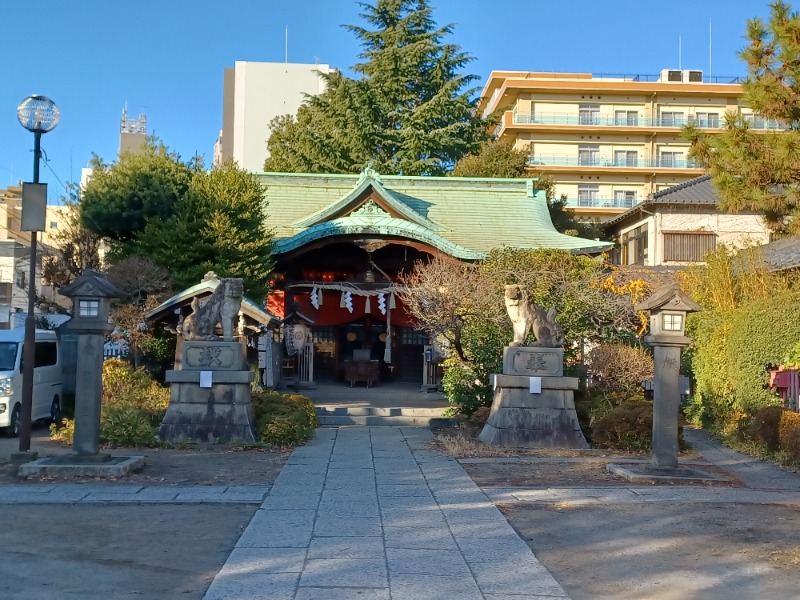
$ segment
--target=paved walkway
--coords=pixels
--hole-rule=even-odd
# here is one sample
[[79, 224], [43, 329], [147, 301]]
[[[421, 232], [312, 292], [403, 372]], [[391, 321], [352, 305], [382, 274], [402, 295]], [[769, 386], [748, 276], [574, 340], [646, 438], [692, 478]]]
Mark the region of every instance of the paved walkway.
[[509, 600], [566, 598], [565, 592], [456, 461], [428, 451], [431, 432], [425, 429], [358, 427], [320, 430], [309, 445], [296, 450], [282, 471], [269, 494], [207, 592], [205, 600], [268, 598], [272, 600]]
[[746, 488], [651, 486], [572, 488], [478, 488], [456, 461], [429, 450], [430, 430], [418, 428], [344, 427], [337, 429], [318, 429], [312, 442], [295, 450], [272, 486], [143, 486], [120, 482], [17, 484], [0, 486], [0, 504], [117, 504], [258, 503], [262, 504], [205, 595], [206, 600], [268, 599], [273, 600], [452, 600], [537, 600], [566, 598], [566, 594], [497, 510], [495, 502], [602, 503], [682, 502], [800, 504], [800, 475], [723, 447], [701, 431], [686, 430], [686, 440], [710, 462], [726, 469], [747, 484]]

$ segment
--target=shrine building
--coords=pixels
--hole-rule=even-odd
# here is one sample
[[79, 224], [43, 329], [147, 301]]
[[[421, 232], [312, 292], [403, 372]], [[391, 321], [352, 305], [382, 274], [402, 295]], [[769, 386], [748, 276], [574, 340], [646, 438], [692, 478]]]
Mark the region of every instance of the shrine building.
[[266, 191], [268, 226], [274, 233], [275, 276], [267, 303], [268, 312], [285, 320], [284, 333], [293, 324], [304, 330], [303, 349], [285, 366], [307, 380], [322, 382], [345, 381], [354, 375], [347, 369], [354, 363], [366, 363], [374, 369], [369, 382], [428, 382], [433, 351], [425, 333], [417, 329], [398, 292], [399, 274], [412, 271], [415, 263], [443, 255], [469, 262], [483, 259], [491, 249], [502, 246], [530, 249], [559, 249], [594, 255], [609, 249], [612, 244], [560, 234], [552, 225], [543, 191], [534, 191], [533, 179], [509, 179], [385, 176], [368, 169], [359, 175], [262, 173], [257, 175]]

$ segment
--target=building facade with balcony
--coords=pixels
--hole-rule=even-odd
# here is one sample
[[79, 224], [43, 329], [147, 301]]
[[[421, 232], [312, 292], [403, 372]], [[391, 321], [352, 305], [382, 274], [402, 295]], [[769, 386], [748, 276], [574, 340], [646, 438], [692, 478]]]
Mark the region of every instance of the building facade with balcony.
[[660, 75], [595, 75], [584, 73], [561, 73], [493, 71], [484, 87], [478, 106], [483, 115], [499, 114], [500, 121], [495, 133], [498, 139], [512, 142], [516, 148], [529, 152], [529, 172], [550, 176], [555, 182], [556, 195], [567, 197], [567, 205], [580, 216], [606, 220], [634, 206], [652, 194], [702, 175], [703, 171], [688, 155], [690, 143], [681, 137], [682, 126], [693, 123], [709, 132], [719, 131], [725, 124], [725, 113], [741, 114], [755, 130], [776, 130], [783, 126], [753, 113], [742, 101], [742, 87], [735, 77], [707, 79], [700, 70], [663, 70]]

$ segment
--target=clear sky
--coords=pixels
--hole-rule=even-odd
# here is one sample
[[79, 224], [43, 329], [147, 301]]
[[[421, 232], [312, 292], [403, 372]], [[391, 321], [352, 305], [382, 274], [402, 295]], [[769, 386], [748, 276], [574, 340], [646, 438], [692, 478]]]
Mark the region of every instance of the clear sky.
[[[50, 164], [41, 168], [41, 180], [49, 184], [50, 202], [57, 201], [63, 183], [80, 180], [80, 172], [94, 153], [111, 162], [117, 157], [121, 109], [127, 104], [129, 116], [146, 112], [149, 129], [185, 158], [199, 153], [210, 164], [222, 117], [223, 70], [238, 61], [284, 61], [285, 30], [288, 25], [288, 61], [326, 63], [347, 73], [360, 52], [354, 36], [340, 25], [362, 23], [355, 0], [134, 0], [0, 0], [0, 22], [3, 28], [3, 50], [0, 56], [0, 188], [32, 177], [32, 135], [18, 124], [15, 107], [30, 94], [48, 95], [62, 111], [59, 127], [44, 136], [42, 145]], [[745, 75], [745, 68], [736, 53], [743, 48], [746, 19], [769, 14], [766, 0], [482, 0], [432, 0], [436, 22], [456, 24], [451, 39], [475, 58], [467, 70], [479, 76], [481, 85], [491, 70], [577, 71], [599, 73], [656, 74], [663, 68], [699, 69], [709, 73], [709, 21], [711, 26], [712, 75]]]

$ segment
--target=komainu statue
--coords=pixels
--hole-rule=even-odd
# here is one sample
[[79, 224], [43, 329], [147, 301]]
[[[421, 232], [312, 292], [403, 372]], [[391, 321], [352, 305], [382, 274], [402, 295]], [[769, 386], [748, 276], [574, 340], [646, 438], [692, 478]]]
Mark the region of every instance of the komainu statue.
[[182, 327], [183, 336], [185, 340], [215, 340], [220, 338], [214, 333], [217, 324], [221, 324], [224, 341], [232, 341], [243, 295], [243, 280], [239, 278], [222, 278], [211, 296], [202, 305], [196, 297], [192, 302], [193, 313], [184, 320]]
[[557, 348], [562, 346], [564, 342], [563, 330], [555, 320], [556, 314], [555, 306], [546, 311], [532, 302], [523, 286], [515, 284], [505, 286], [505, 305], [513, 327], [513, 341], [508, 345], [513, 346], [520, 346], [525, 345], [525, 339], [529, 331], [533, 331], [538, 342], [529, 345], [551, 348]]

